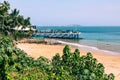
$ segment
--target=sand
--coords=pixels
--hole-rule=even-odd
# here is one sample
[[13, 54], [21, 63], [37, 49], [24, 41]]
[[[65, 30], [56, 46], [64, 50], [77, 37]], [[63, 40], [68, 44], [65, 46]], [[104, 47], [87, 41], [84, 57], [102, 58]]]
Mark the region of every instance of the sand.
[[[62, 50], [63, 52], [64, 45], [51, 45], [39, 44], [31, 43], [33, 44], [27, 43], [20, 43], [16, 46], [19, 48], [23, 50], [30, 56], [36, 58], [40, 57], [38, 56], [43, 56], [50, 59], [57, 53], [60, 53], [58, 54], [62, 55]], [[93, 56], [93, 57], [97, 58], [98, 62], [103, 63], [105, 67], [105, 71], [107, 74], [112, 73], [116, 74], [115, 75], [115, 80], [120, 80], [120, 56], [117, 56], [105, 54], [96, 52], [92, 52]], [[80, 50], [81, 55], [84, 55], [88, 52], [84, 50]], [[71, 47], [71, 51], [74, 52], [75, 48], [73, 47]]]

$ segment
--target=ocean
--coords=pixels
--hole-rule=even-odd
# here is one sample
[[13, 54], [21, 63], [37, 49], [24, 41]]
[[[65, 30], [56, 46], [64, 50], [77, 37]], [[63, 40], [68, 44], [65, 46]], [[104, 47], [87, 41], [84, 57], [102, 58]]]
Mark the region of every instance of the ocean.
[[[82, 48], [84, 45], [84, 47], [86, 46], [90, 48], [85, 48], [88, 50], [92, 48], [96, 49], [97, 51], [98, 49], [102, 51], [112, 53], [110, 54], [115, 54], [120, 55], [120, 26], [37, 26], [37, 30], [57, 30], [72, 31], [77, 31], [81, 32], [81, 33], [80, 37], [84, 39], [57, 39], [57, 40], [69, 43], [71, 43], [81, 49], [82, 49]], [[83, 45], [82, 47], [79, 46], [82, 45]]]

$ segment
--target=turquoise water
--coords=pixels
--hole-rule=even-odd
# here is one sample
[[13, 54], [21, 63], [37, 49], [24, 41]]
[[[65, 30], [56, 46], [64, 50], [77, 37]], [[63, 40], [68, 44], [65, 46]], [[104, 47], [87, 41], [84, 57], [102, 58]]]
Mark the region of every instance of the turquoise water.
[[44, 37], [40, 36], [34, 36], [31, 38], [35, 39], [33, 38], [37, 39], [36, 38], [40, 39], [44, 39]]
[[106, 26], [108, 27], [104, 26], [81, 26], [77, 27], [73, 26], [74, 27], [64, 26], [59, 27], [61, 26], [56, 26], [52, 27], [54, 26], [44, 27], [40, 26], [36, 28], [38, 29], [36, 30], [66, 30], [64, 31], [68, 30], [75, 31], [80, 31], [81, 33], [81, 38], [84, 38], [81, 40], [82, 39], [78, 40], [74, 40], [62, 39], [62, 41], [70, 42], [84, 45], [97, 47], [97, 48], [111, 51], [118, 52], [120, 53], [120, 27], [118, 26]]

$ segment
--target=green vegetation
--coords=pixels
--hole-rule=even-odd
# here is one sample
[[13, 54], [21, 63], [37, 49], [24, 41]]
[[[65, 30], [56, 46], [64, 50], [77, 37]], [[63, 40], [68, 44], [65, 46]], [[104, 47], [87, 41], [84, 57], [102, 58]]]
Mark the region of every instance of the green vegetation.
[[104, 68], [103, 64], [97, 62], [97, 59], [93, 57], [91, 53], [87, 53], [87, 55], [80, 56], [80, 53], [78, 49], [76, 49], [74, 53], [71, 52], [69, 47], [67, 44], [63, 50], [63, 56], [62, 54], [61, 58], [59, 54], [57, 54], [51, 59], [53, 60], [48, 60], [47, 58], [43, 57], [42, 56], [35, 60], [34, 58], [30, 57], [23, 51], [17, 48], [12, 40], [12, 39], [5, 37], [4, 38], [0, 38], [0, 80], [114, 80], [114, 76], [112, 73], [108, 75], [104, 73]]
[[[29, 17], [25, 19], [24, 18], [22, 15], [19, 15], [19, 10], [15, 9], [10, 13], [9, 12], [10, 8], [10, 4], [6, 1], [2, 2], [4, 3], [0, 3], [0, 45], [0, 80], [114, 80], [114, 76], [112, 73], [108, 75], [104, 73], [104, 68], [103, 64], [97, 62], [97, 59], [93, 58], [92, 54], [91, 53], [87, 53], [87, 55], [81, 56], [80, 57], [80, 53], [78, 49], [76, 49], [74, 53], [71, 52], [69, 47], [67, 44], [63, 50], [63, 54], [62, 57], [58, 54], [55, 55], [52, 59], [53, 60], [48, 60], [47, 58], [43, 57], [42, 56], [35, 60], [35, 59], [29, 56], [23, 51], [16, 47], [15, 43], [13, 41], [10, 37], [14, 38], [16, 40], [19, 38], [29, 37], [32, 32], [31, 31], [26, 33], [27, 32], [22, 31], [18, 31], [19, 26], [23, 26], [23, 28], [31, 26], [30, 25], [30, 19]], [[8, 37], [2, 37], [2, 35], [6, 36], [10, 36]], [[16, 28], [17, 26], [17, 29], [13, 29]]]
[[0, 34], [1, 34], [5, 36], [10, 36], [14, 38], [16, 41], [18, 38], [29, 37], [31, 35], [32, 31], [30, 28], [30, 30], [26, 32], [21, 30], [18, 30], [21, 25], [23, 27], [21, 28], [25, 28], [29, 27], [29, 29], [31, 24], [30, 21], [30, 17], [26, 18], [26, 19], [21, 15], [19, 15], [19, 10], [15, 9], [10, 12], [9, 9], [10, 11], [10, 4], [6, 1], [5, 0], [2, 4], [0, 1]]

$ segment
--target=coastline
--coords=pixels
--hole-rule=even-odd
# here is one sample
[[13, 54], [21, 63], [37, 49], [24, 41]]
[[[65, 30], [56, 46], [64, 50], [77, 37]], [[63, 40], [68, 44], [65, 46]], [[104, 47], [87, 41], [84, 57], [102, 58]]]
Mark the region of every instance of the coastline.
[[[87, 47], [89, 48], [89, 46], [85, 46], [84, 45], [78, 46], [73, 45], [71, 44], [67, 44], [70, 45], [71, 49], [71, 50], [73, 53], [75, 49], [79, 47], [80, 47], [84, 47], [83, 46], [85, 47], [81, 49], [79, 48], [80, 52], [80, 55], [86, 55], [87, 52], [91, 52], [93, 55], [93, 57], [97, 58], [98, 62], [102, 63], [103, 65], [104, 63], [105, 68], [105, 72], [109, 74], [110, 73], [114, 73], [116, 77], [115, 76], [115, 80], [120, 80], [120, 63], [119, 65], [120, 59], [120, 55], [114, 55], [103, 53], [102, 51], [100, 52], [96, 51], [97, 49], [93, 47], [89, 49], [87, 49]], [[62, 52], [64, 47], [66, 44], [62, 42], [62, 44], [45, 44], [31, 43], [19, 43], [18, 42], [17, 47], [25, 51], [28, 55], [32, 57], [37, 58], [40, 56], [43, 56], [49, 59], [53, 59], [51, 58], [57, 53], [61, 54], [59, 55], [62, 56]], [[48, 42], [52, 42], [53, 41], [55, 43], [57, 42], [55, 41], [60, 42], [60, 41], [54, 39], [49, 40], [47, 39]]]
[[[115, 52], [113, 51], [100, 49], [96, 47], [92, 46], [83, 45], [76, 43], [68, 42], [60, 40], [57, 40], [56, 38], [56, 42], [63, 44], [67, 45], [65, 44], [70, 45], [73, 47], [77, 48], [81, 50], [84, 50], [90, 52], [88, 51], [95, 52], [96, 52], [104, 54], [112, 55], [116, 56], [120, 56], [120, 53], [119, 52]], [[54, 41], [55, 41], [55, 40], [54, 39]]]

